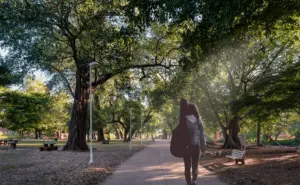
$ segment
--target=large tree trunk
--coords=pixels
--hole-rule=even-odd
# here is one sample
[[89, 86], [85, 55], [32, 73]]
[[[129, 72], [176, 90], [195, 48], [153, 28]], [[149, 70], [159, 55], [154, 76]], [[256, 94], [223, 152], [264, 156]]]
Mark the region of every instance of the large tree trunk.
[[35, 129], [35, 139], [38, 139], [39, 138], [37, 129]]
[[41, 137], [41, 132], [43, 132], [39, 129], [35, 129], [35, 139], [40, 139]]
[[115, 131], [116, 140], [117, 139], [121, 139], [118, 129], [114, 124], [113, 127]]
[[128, 141], [127, 137], [129, 132], [129, 129], [124, 129], [124, 138], [123, 139], [124, 143]]
[[[38, 139], [41, 139], [42, 134], [42, 130], [38, 130]], [[43, 137], [43, 139], [44, 139], [44, 138]]]
[[[104, 131], [104, 127], [103, 125], [99, 125], [98, 132], [97, 130], [98, 136], [97, 142], [98, 141], [100, 142], [105, 141]], [[96, 93], [94, 96], [94, 102], [96, 109], [100, 110], [101, 108], [99, 103], [100, 101], [99, 102], [99, 97]], [[97, 80], [96, 76], [95, 78], [95, 82]], [[100, 124], [99, 122], [98, 124]]]
[[128, 142], [132, 139], [134, 134], [135, 134], [136, 130], [134, 128], [131, 132], [131, 138], [129, 133], [128, 135], [127, 142]]
[[162, 139], [167, 139], [168, 138], [168, 134], [166, 130], [164, 130], [163, 133]]
[[238, 120], [239, 122], [239, 118], [238, 116], [234, 116], [234, 118], [230, 120], [230, 123], [228, 127], [227, 128], [229, 132], [228, 133], [226, 136], [225, 141], [223, 145], [223, 148], [228, 149], [240, 149], [241, 147], [240, 138], [239, 140], [238, 134], [240, 130]]
[[98, 141], [103, 142], [101, 141], [105, 141], [104, 132], [104, 130], [102, 126], [98, 129]]
[[83, 82], [83, 81], [80, 74], [79, 76], [79, 71], [77, 71], [76, 76], [76, 85], [74, 101], [72, 109], [71, 118], [71, 119], [68, 126], [69, 126], [69, 133], [68, 140], [66, 144], [63, 149], [64, 150], [74, 150], [88, 151], [88, 146], [86, 142], [87, 117], [88, 103], [88, 99], [89, 95], [88, 90], [88, 85], [87, 81]]
[[256, 139], [257, 143], [256, 141], [257, 146], [262, 146], [261, 141], [261, 122], [258, 122], [257, 129], [257, 141]]
[[115, 129], [115, 135], [116, 139], [120, 139], [120, 137], [119, 133], [117, 129]]
[[119, 132], [120, 139], [124, 139], [123, 135], [121, 130], [117, 132]]
[[57, 134], [57, 139], [59, 139], [59, 141], [62, 137], [62, 129], [59, 128]]
[[281, 131], [278, 131], [276, 134], [275, 139], [273, 140], [277, 141], [278, 138], [281, 133]]

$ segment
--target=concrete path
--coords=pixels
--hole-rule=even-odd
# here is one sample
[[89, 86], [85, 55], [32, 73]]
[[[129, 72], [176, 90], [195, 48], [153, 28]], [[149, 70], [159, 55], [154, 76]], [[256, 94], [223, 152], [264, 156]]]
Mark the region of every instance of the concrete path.
[[[158, 140], [147, 148], [136, 154], [130, 158], [121, 165], [116, 170], [102, 185], [184, 185], [186, 184], [183, 173], [184, 171], [184, 166], [182, 158], [176, 158], [171, 155], [169, 149], [170, 141]], [[227, 185], [220, 181], [217, 176], [213, 174], [199, 165], [199, 174], [197, 182], [197, 185]]]

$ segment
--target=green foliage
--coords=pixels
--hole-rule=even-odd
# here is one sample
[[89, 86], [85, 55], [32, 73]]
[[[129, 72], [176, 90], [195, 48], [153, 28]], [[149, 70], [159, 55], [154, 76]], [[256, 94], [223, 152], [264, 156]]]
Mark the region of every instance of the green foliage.
[[288, 132], [292, 135], [295, 136], [295, 140], [300, 141], [300, 126], [299, 122], [297, 122], [295, 123], [288, 128]]
[[[287, 146], [296, 146], [300, 145], [300, 144], [299, 140], [290, 139], [288, 140], [277, 140], [276, 142], [280, 144], [280, 145]], [[273, 145], [277, 146], [279, 145], [271, 141], [263, 141], [263, 144], [269, 145]]]
[[298, 90], [299, 82], [299, 61], [294, 61], [296, 62], [289, 66], [281, 72], [277, 72], [277, 74], [271, 77], [267, 77], [256, 83], [251, 90], [246, 94], [235, 104], [235, 108], [246, 108], [251, 115], [259, 116], [263, 118], [272, 114], [277, 114], [283, 111], [289, 111], [298, 110], [299, 102], [299, 88]]
[[[67, 130], [67, 124], [70, 118], [71, 104], [71, 97], [67, 94], [63, 92], [60, 93], [56, 94], [55, 94], [51, 96], [51, 107], [49, 110], [46, 124], [51, 125], [52, 128], [56, 129], [60, 129], [64, 132], [68, 131]], [[53, 129], [50, 130], [53, 131]]]
[[44, 94], [38, 93], [25, 93], [13, 91], [6, 90], [2, 88], [0, 98], [1, 96], [1, 105], [0, 109], [2, 110], [1, 117], [2, 123], [1, 121], [1, 126], [8, 129], [12, 130], [17, 131], [27, 130], [31, 128], [42, 129], [44, 120], [46, 116], [47, 110], [49, 110], [51, 100], [49, 96]]
[[59, 129], [66, 130], [66, 124], [69, 118], [70, 101], [70, 97], [63, 93], [51, 95], [48, 92], [48, 88], [41, 81], [37, 80], [32, 80], [29, 78], [27, 78], [24, 88], [25, 92], [21, 92], [9, 90], [10, 89], [1, 88], [1, 95], [0, 93], [1, 100], [1, 104], [0, 109], [2, 110], [1, 115], [1, 126], [8, 129], [16, 131], [25, 131], [36, 130], [43, 131], [47, 130], [53, 133], [54, 129], [61, 128]]
[[300, 132], [298, 131], [295, 135], [296, 138], [295, 139], [299, 144], [300, 142], [299, 143], [300, 140]]
[[129, 2], [127, 9], [127, 14], [136, 24], [145, 25], [149, 24], [154, 21], [167, 22], [171, 22], [171, 24], [178, 24], [190, 21], [196, 26], [184, 35], [184, 46], [192, 50], [200, 47], [203, 52], [203, 55], [214, 52], [212, 48], [218, 44], [220, 40], [234, 33], [238, 33], [246, 29], [262, 27], [269, 34], [278, 20], [282, 20], [286, 24], [297, 25], [293, 15], [299, 15], [300, 4], [298, 0], [268, 0], [264, 1], [238, 0], [234, 1], [228, 0], [220, 0], [214, 1], [206, 0], [202, 1], [194, 0], [175, 0], [155, 1], [147, 0], [143, 1], [133, 0]]
[[[22, 78], [21, 79], [22, 75], [13, 73], [12, 69], [11, 69], [3, 62], [0, 62], [0, 86], [8, 86], [14, 84], [20, 83]], [[0, 60], [1, 61], [1, 57]]]
[[[47, 70], [52, 77], [51, 90], [68, 89], [75, 102], [84, 105], [87, 101], [89, 74], [87, 64], [95, 60], [99, 65], [93, 69], [93, 91], [96, 95], [93, 108], [94, 128], [106, 127], [110, 131], [116, 129], [127, 130], [129, 125], [129, 108], [133, 110], [132, 115], [133, 129], [139, 129], [141, 114], [145, 119], [145, 126], [161, 127], [168, 133], [178, 124], [179, 100], [183, 97], [197, 104], [203, 119], [205, 128], [210, 135], [217, 131], [220, 123], [226, 125], [232, 116], [239, 115], [244, 118], [241, 124], [243, 133], [252, 133], [258, 121], [262, 123], [263, 131], [276, 132], [283, 129], [293, 121], [282, 120], [283, 115], [299, 109], [299, 30], [299, 0], [237, 0], [233, 1], [227, 0], [164, 0], [160, 1], [146, 0], [117, 1], [73, 0], [24, 1], [14, 0], [8, 1], [0, 0], [0, 46], [8, 49], [8, 54], [4, 59], [5, 65], [0, 64], [0, 86], [6, 86], [15, 83], [22, 78], [18, 75], [38, 69]], [[27, 80], [25, 86], [26, 93], [1, 91], [6, 112], [1, 114], [6, 127], [16, 130], [23, 128], [43, 129], [48, 128], [64, 128], [70, 113], [70, 104], [68, 95], [63, 93], [49, 94], [49, 89], [39, 82]], [[73, 115], [85, 115], [86, 106], [81, 109], [73, 109], [78, 113]]]

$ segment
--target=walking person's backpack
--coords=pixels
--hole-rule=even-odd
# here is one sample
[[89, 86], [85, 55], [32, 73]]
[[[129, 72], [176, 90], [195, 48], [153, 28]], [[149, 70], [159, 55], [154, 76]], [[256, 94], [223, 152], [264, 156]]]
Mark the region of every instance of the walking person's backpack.
[[179, 124], [172, 132], [172, 136], [170, 146], [170, 151], [172, 155], [179, 158], [183, 158], [187, 150], [186, 146], [187, 144], [187, 128]]

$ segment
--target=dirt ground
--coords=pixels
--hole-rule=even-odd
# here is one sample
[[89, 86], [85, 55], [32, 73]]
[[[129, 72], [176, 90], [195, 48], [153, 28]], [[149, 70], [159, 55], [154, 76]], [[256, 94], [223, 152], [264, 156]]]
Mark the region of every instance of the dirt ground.
[[107, 151], [98, 150], [93, 152], [94, 160], [93, 165], [89, 165], [89, 152], [55, 151], [49, 151], [41, 152], [36, 148], [27, 148], [15, 150], [0, 149], [0, 184], [3, 185], [46, 185], [76, 184], [80, 185], [91, 184], [98, 184], [104, 181], [106, 177], [112, 173], [115, 168], [130, 156], [144, 148], [145, 146], [139, 145], [141, 146], [133, 146], [132, 151], [127, 147], [112, 147]]
[[260, 148], [248, 149], [246, 155], [245, 165], [240, 164], [235, 166], [235, 162], [223, 156], [221, 157], [217, 157], [210, 155], [205, 156], [200, 162], [202, 166], [211, 171], [215, 172], [226, 182], [231, 185], [300, 185], [300, 153], [297, 153], [295, 149], [289, 149], [279, 148], [281, 149], [267, 148]]

